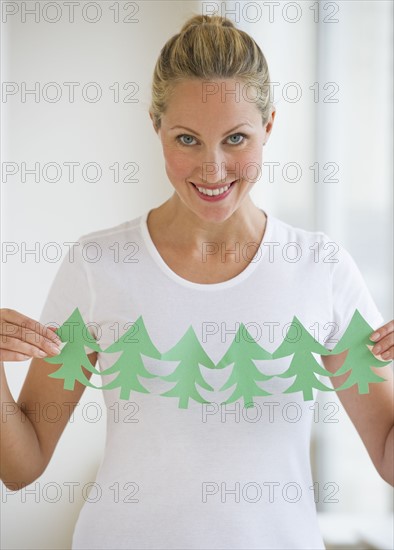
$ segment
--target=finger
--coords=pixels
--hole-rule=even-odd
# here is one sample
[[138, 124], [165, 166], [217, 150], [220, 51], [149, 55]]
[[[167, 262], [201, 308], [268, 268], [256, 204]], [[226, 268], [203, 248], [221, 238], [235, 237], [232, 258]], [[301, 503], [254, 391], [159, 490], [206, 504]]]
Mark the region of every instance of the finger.
[[[36, 333], [23, 332], [22, 328], [16, 325], [7, 324], [3, 323], [0, 327], [1, 337], [1, 348], [10, 351], [19, 351], [35, 356], [55, 355], [60, 352], [60, 347], [52, 341], [45, 338]], [[36, 355], [40, 349], [44, 355]]]
[[1, 309], [1, 319], [4, 321], [8, 321], [24, 329], [28, 329], [41, 335], [57, 343], [61, 343], [60, 339], [54, 332], [37, 321], [30, 318], [15, 310], [9, 309]]
[[376, 354], [376, 357], [381, 360], [393, 360], [394, 358], [394, 346], [391, 347], [385, 351], [378, 354]]
[[389, 361], [394, 359], [394, 346], [384, 352], [385, 353], [375, 355], [375, 357], [381, 361]]
[[60, 348], [52, 343], [46, 342], [44, 348], [32, 344], [15, 338], [9, 337], [7, 343], [1, 346], [2, 351], [12, 353], [21, 353], [28, 356], [33, 357], [44, 357], [50, 355], [57, 355], [61, 352]]
[[376, 342], [389, 333], [394, 331], [394, 320], [390, 321], [384, 325], [383, 325], [377, 329], [371, 334], [370, 339]]
[[379, 340], [379, 342], [373, 346], [372, 350], [374, 354], [382, 354], [386, 351], [390, 349], [394, 344], [394, 333], [390, 332], [388, 335]]
[[394, 358], [394, 346], [393, 346], [387, 350], [383, 353], [382, 354], [382, 358], [385, 360], [393, 360]]
[[[39, 333], [8, 321], [2, 321], [0, 324], [1, 347], [7, 347], [7, 342], [8, 338], [13, 337], [20, 339], [22, 341], [30, 342], [39, 347], [43, 347], [47, 343], [51, 343], [57, 345], [61, 345], [61, 341], [56, 335], [56, 340], [53, 340], [53, 338], [47, 338]], [[53, 331], [48, 331], [49, 333], [54, 334]]]
[[[57, 334], [37, 321], [25, 317], [21, 318], [19, 313], [15, 312], [19, 316], [12, 315], [8, 317], [3, 316], [3, 320], [5, 321], [6, 329], [2, 326], [1, 330], [2, 334], [9, 334], [11, 333], [17, 335], [22, 340], [31, 340], [34, 336], [36, 344], [47, 340], [59, 345], [61, 340]], [[13, 325], [14, 329], [10, 329], [9, 325]], [[23, 320], [27, 318], [27, 321]]]

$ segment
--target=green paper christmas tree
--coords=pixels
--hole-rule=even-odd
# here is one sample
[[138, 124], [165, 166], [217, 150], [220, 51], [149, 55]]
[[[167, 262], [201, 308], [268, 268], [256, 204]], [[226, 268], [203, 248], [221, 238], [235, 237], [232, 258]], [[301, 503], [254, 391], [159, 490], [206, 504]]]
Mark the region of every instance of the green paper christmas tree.
[[381, 367], [390, 363], [392, 361], [382, 361], [376, 358], [370, 349], [373, 345], [370, 336], [373, 331], [372, 327], [366, 322], [357, 309], [356, 309], [349, 324], [340, 340], [331, 353], [339, 354], [348, 349], [348, 352], [344, 362], [335, 374], [336, 377], [351, 371], [347, 379], [336, 391], [344, 390], [352, 386], [357, 385], [359, 394], [364, 394], [369, 393], [369, 384], [383, 381], [387, 381], [373, 372], [372, 367]]
[[64, 389], [70, 390], [74, 390], [75, 380], [87, 386], [97, 388], [88, 379], [83, 372], [82, 367], [94, 374], [101, 374], [91, 363], [83, 347], [87, 346], [94, 351], [98, 352], [102, 351], [100, 347], [94, 340], [90, 334], [83, 320], [78, 308], [76, 308], [67, 320], [55, 331], [65, 345], [57, 356], [51, 357], [46, 357], [44, 360], [49, 363], [63, 365], [57, 370], [47, 376], [64, 380]]
[[112, 389], [120, 387], [120, 399], [129, 400], [131, 390], [143, 393], [150, 393], [138, 380], [138, 376], [148, 378], [154, 378], [157, 376], [150, 373], [145, 367], [141, 357], [141, 353], [147, 356], [159, 359], [161, 355], [152, 342], [145, 327], [142, 317], [141, 315], [121, 338], [104, 350], [104, 353], [122, 352], [122, 354], [111, 367], [101, 372], [103, 376], [115, 373], [119, 373], [117, 377], [109, 383], [101, 387], [101, 389]]
[[[197, 385], [209, 391], [214, 391], [201, 374], [200, 365], [213, 369], [221, 369], [232, 364], [233, 368], [230, 377], [220, 390], [224, 390], [236, 385], [233, 393], [223, 404], [231, 403], [242, 397], [245, 407], [253, 407], [253, 396], [272, 395], [257, 385], [256, 381], [263, 381], [273, 378], [257, 370], [254, 360], [275, 359], [293, 355], [289, 368], [283, 374], [275, 375], [284, 378], [295, 377], [294, 383], [283, 393], [302, 392], [304, 400], [313, 400], [313, 388], [324, 391], [336, 391], [321, 383], [317, 375], [333, 377], [350, 372], [346, 382], [335, 390], [339, 391], [357, 385], [359, 394], [369, 393], [369, 384], [386, 381], [372, 371], [372, 367], [382, 367], [392, 362], [378, 360], [371, 350], [373, 343], [369, 340], [373, 330], [357, 309], [341, 339], [331, 352], [315, 340], [294, 315], [287, 337], [272, 355], [258, 345], [242, 323], [231, 345], [220, 361], [215, 365], [204, 350], [191, 326], [178, 343], [165, 353], [161, 354], [151, 341], [141, 316], [120, 339], [103, 351], [88, 331], [77, 307], [67, 320], [56, 332], [65, 345], [58, 356], [44, 358], [49, 363], [62, 365], [59, 369], [47, 376], [64, 380], [64, 389], [74, 390], [75, 381], [97, 389], [107, 389], [120, 388], [120, 399], [129, 400], [131, 391], [150, 393], [141, 383], [138, 377], [153, 378], [158, 377], [146, 370], [140, 354], [161, 360], [180, 361], [172, 375], [159, 377], [165, 380], [178, 383], [162, 396], [179, 398], [179, 408], [188, 408], [190, 398], [199, 403], [209, 403], [198, 392]], [[85, 351], [85, 347], [97, 352], [110, 353], [123, 352], [112, 366], [102, 372], [93, 367]], [[333, 355], [348, 351], [345, 361], [335, 375], [320, 366], [312, 354]], [[83, 369], [93, 374], [106, 375], [117, 373], [117, 377], [109, 383], [99, 388], [90, 382]], [[289, 333], [293, 329], [299, 336], [296, 341], [290, 341]]]
[[212, 392], [213, 388], [204, 380], [199, 367], [199, 363], [208, 368], [215, 368], [215, 366], [202, 347], [191, 325], [187, 331], [178, 343], [165, 353], [161, 355], [161, 360], [169, 360], [180, 361], [174, 372], [169, 375], [160, 377], [164, 380], [177, 383], [172, 389], [160, 395], [163, 396], [179, 398], [179, 408], [188, 408], [189, 398], [201, 403], [210, 403], [201, 397], [196, 388], [196, 384]]
[[273, 359], [294, 355], [289, 367], [284, 373], [277, 375], [282, 378], [296, 377], [292, 385], [283, 392], [285, 393], [302, 392], [304, 400], [313, 400], [313, 388], [325, 391], [333, 391], [333, 389], [326, 386], [320, 382], [316, 375], [333, 376], [333, 374], [321, 367], [312, 354], [328, 355], [332, 353], [314, 339], [309, 332], [305, 329], [295, 315], [287, 333], [294, 329], [299, 336], [295, 342], [289, 341], [287, 337], [272, 355]]
[[245, 408], [254, 407], [253, 396], [266, 396], [271, 394], [258, 386], [255, 381], [264, 381], [273, 377], [266, 375], [258, 370], [253, 360], [271, 359], [271, 354], [258, 345], [256, 341], [252, 337], [243, 323], [241, 323], [232, 343], [222, 359], [217, 363], [215, 368], [220, 369], [234, 363], [233, 369], [231, 375], [228, 380], [220, 389], [220, 391], [230, 388], [235, 384], [236, 386], [232, 394], [223, 404], [228, 404], [233, 402], [240, 398], [243, 398]]

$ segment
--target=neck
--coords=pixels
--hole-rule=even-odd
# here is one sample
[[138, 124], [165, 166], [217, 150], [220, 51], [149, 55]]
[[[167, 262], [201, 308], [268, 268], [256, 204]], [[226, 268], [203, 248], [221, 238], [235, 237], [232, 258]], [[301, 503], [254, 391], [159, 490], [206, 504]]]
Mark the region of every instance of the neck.
[[155, 226], [160, 229], [161, 237], [182, 249], [189, 251], [200, 250], [203, 242], [227, 243], [230, 249], [232, 243], [238, 242], [243, 243], [252, 241], [260, 243], [266, 226], [266, 215], [252, 201], [248, 195], [239, 207], [224, 220], [217, 221], [200, 217], [186, 206], [175, 192], [174, 195], [159, 207], [152, 210]]

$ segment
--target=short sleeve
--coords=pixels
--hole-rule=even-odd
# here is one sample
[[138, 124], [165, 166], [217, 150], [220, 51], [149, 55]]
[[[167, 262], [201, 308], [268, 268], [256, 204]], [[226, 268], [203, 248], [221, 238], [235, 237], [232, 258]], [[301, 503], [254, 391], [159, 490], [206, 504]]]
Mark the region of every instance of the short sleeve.
[[[341, 244], [337, 243], [339, 248], [334, 257], [339, 261], [331, 263], [332, 320], [335, 324], [335, 334], [327, 340], [326, 346], [329, 350], [333, 349], [344, 333], [356, 309], [358, 310], [367, 323], [371, 326], [373, 330], [384, 324], [384, 319], [375, 302], [355, 261], [349, 252]], [[335, 241], [324, 234], [325, 241], [331, 243]]]
[[[91, 318], [91, 314], [93, 303], [93, 292], [90, 275], [86, 263], [83, 258], [81, 251], [82, 245], [80, 238], [69, 247], [68, 251], [63, 259], [51, 285], [45, 302], [39, 317], [39, 322], [47, 326], [51, 324], [57, 327], [61, 326], [70, 316], [77, 307], [91, 335], [96, 339], [96, 333], [94, 325]], [[85, 346], [85, 352], [91, 352], [91, 349]]]

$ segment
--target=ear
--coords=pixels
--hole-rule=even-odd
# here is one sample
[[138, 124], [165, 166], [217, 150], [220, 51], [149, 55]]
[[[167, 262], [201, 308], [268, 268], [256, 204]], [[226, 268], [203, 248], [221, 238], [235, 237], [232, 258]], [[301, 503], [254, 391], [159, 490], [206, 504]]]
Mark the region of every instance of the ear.
[[157, 134], [158, 132], [158, 130], [156, 126], [151, 112], [149, 112], [149, 115], [151, 119], [155, 133]]
[[265, 137], [265, 141], [264, 145], [266, 144], [269, 138], [272, 131], [273, 126], [276, 113], [276, 111], [274, 107], [272, 107], [272, 110], [269, 118], [265, 126], [265, 130], [266, 134]]

